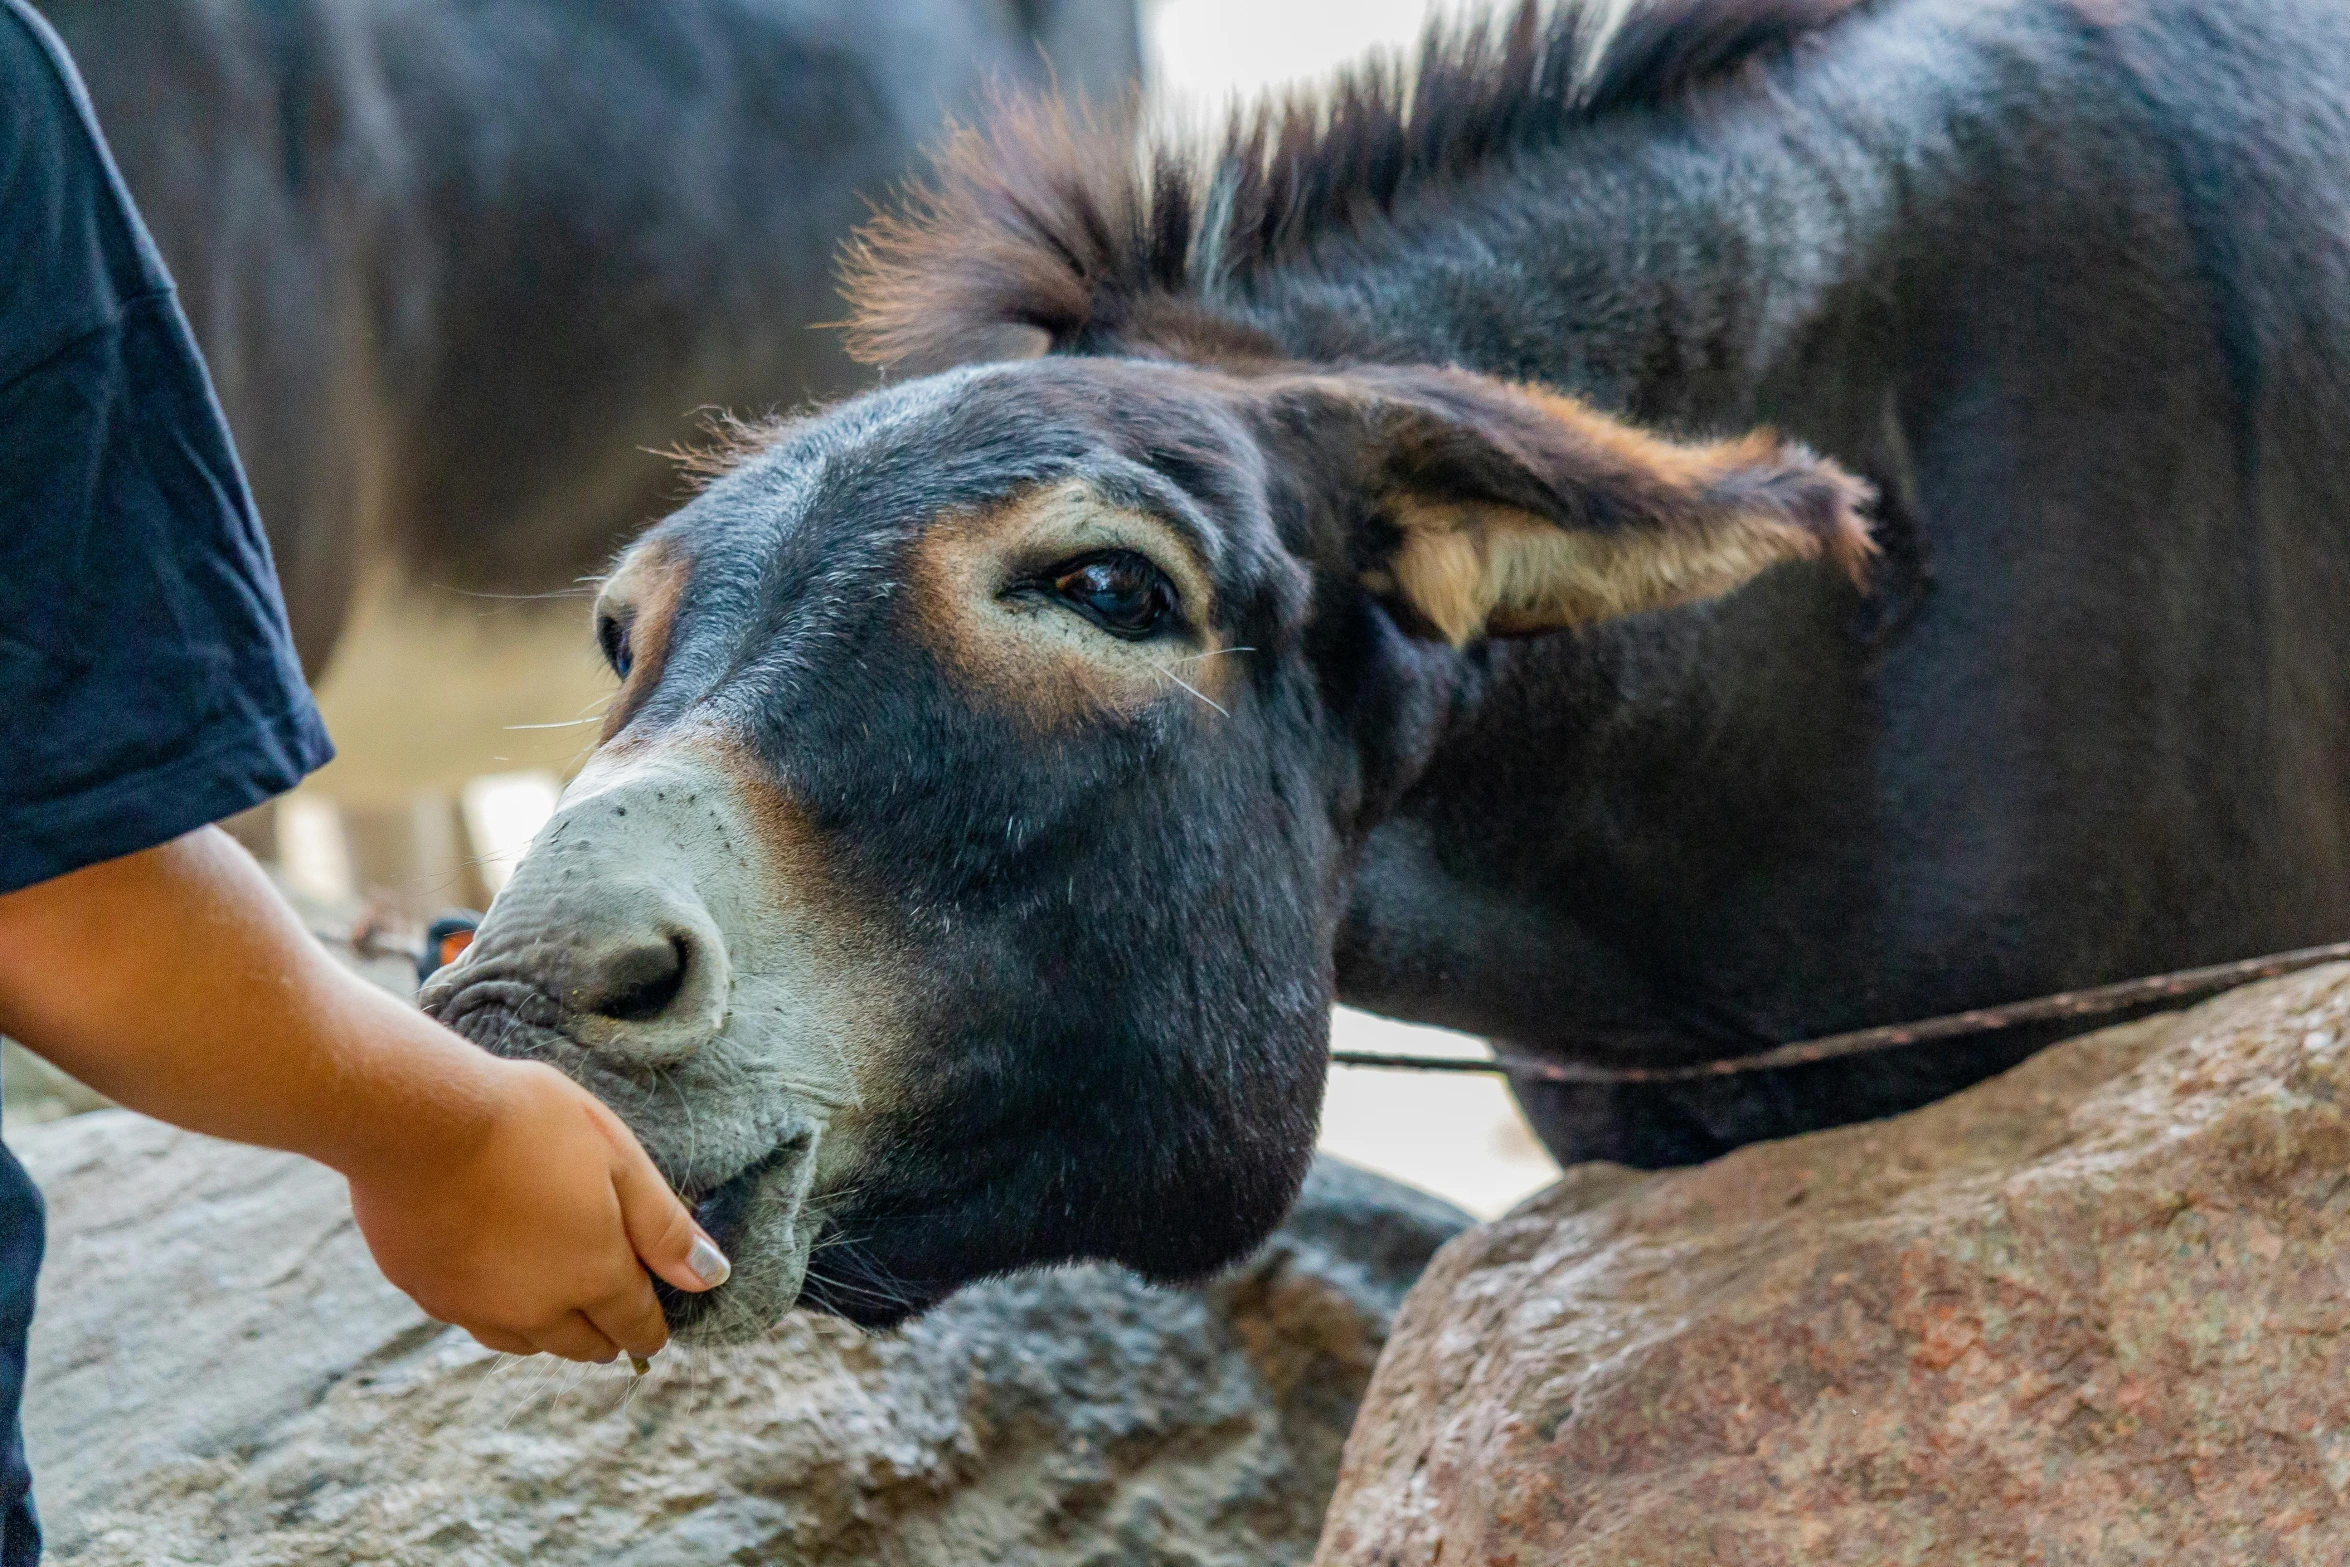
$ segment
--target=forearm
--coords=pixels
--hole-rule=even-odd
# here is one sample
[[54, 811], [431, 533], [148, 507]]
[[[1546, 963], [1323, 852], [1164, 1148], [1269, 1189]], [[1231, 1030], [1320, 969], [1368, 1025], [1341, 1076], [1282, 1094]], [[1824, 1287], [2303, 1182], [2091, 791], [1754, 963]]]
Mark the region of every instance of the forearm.
[[201, 1132], [298, 1152], [350, 1173], [438, 1145], [462, 1147], [489, 1117], [491, 1061], [463, 1041], [336, 964], [305, 931], [249, 856], [215, 828], [0, 897], [0, 1029], [122, 1104]]
[[724, 1282], [728, 1266], [615, 1115], [550, 1067], [493, 1058], [337, 965], [307, 933], [248, 856], [215, 828], [0, 897], [0, 1028], [123, 1103], [190, 1129], [301, 1153], [342, 1171], [350, 1180], [354, 1216], [384, 1272], [429, 1312], [502, 1349], [604, 1361], [622, 1348], [641, 1358], [660, 1349], [667, 1331], [646, 1267], [680, 1290], [704, 1290]]

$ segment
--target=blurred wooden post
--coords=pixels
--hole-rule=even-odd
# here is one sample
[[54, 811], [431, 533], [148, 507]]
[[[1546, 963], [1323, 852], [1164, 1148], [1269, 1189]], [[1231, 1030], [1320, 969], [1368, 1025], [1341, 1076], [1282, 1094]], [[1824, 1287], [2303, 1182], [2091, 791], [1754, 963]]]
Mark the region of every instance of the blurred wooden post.
[[228, 835], [260, 860], [273, 863], [277, 858], [276, 817], [277, 800], [271, 799], [218, 823]]
[[454, 801], [445, 795], [421, 791], [402, 804], [345, 808], [342, 815], [358, 886], [369, 902], [386, 903], [420, 921], [448, 907], [482, 908], [488, 893]]
[[471, 778], [459, 797], [424, 790], [397, 804], [355, 805], [307, 787], [229, 819], [221, 825], [260, 859], [275, 867], [287, 888], [325, 905], [375, 904], [420, 921], [451, 907], [483, 909], [550, 814], [560, 793], [560, 781], [550, 772], [528, 770]]
[[300, 895], [326, 905], [350, 904], [360, 896], [361, 886], [343, 811], [333, 799], [318, 793], [299, 790], [276, 801], [277, 863], [288, 887]]
[[460, 798], [462, 817], [474, 864], [491, 896], [502, 887], [536, 835], [554, 814], [561, 792], [561, 781], [543, 769], [477, 776], [466, 783]]

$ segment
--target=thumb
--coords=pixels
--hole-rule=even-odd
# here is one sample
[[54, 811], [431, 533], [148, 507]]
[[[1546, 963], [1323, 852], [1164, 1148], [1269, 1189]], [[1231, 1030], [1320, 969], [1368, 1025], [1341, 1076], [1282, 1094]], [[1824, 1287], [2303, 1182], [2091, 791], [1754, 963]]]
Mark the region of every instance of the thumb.
[[636, 1254], [651, 1272], [680, 1290], [699, 1293], [725, 1283], [731, 1272], [730, 1261], [698, 1225], [632, 1137], [616, 1148], [613, 1178], [625, 1231]]

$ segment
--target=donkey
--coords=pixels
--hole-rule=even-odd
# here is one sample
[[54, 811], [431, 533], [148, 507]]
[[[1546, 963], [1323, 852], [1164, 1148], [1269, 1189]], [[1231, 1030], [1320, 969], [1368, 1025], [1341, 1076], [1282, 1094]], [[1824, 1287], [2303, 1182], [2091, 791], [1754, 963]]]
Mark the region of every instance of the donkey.
[[[603, 588], [595, 624], [620, 685], [595, 754], [429, 1007], [488, 1048], [555, 1061], [618, 1106], [739, 1262], [734, 1284], [674, 1312], [692, 1334], [752, 1332], [794, 1302], [885, 1324], [984, 1274], [1082, 1256], [1182, 1280], [1233, 1259], [1281, 1215], [1310, 1156], [1333, 999], [1496, 1037], [1532, 1057], [1619, 1068], [1730, 1060], [1790, 1039], [2342, 936], [2350, 923], [2350, 182], [2350, 13], [2331, 1], [2047, 0], [1653, 0], [1605, 32], [1583, 8], [1523, 9], [1240, 120], [1204, 155], [1037, 111], [950, 145], [928, 194], [867, 233], [850, 272], [858, 348], [937, 371], [740, 438], [699, 496], [636, 543]], [[1654, 1166], [1913, 1105], [2005, 1066], [2022, 1046], [1922, 1048], [1737, 1080], [1516, 1088], [1556, 1155]]]
[[250, 473], [307, 670], [325, 666], [365, 562], [390, 552], [433, 583], [525, 593], [566, 586], [678, 497], [671, 466], [653, 453], [691, 435], [701, 406], [784, 406], [864, 384], [831, 335], [809, 327], [837, 313], [827, 258], [950, 115], [970, 115], [990, 85], [1116, 94], [1140, 69], [1133, 0], [456, 0], [40, 0], [83, 69], [109, 140], [178, 282]]

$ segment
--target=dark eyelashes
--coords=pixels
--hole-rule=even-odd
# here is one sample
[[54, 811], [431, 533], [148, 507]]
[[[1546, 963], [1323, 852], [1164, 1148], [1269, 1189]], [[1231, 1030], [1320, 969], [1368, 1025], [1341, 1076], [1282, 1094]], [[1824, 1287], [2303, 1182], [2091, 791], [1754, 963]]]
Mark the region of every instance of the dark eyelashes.
[[1045, 596], [1064, 604], [1106, 631], [1127, 640], [1142, 640], [1159, 634], [1179, 621], [1180, 596], [1164, 572], [1140, 551], [1112, 549], [1070, 558], [1016, 584], [1013, 591]]
[[625, 681], [633, 668], [633, 652], [629, 627], [616, 616], [607, 615], [599, 617], [596, 627], [596, 637], [604, 658], [616, 677]]

